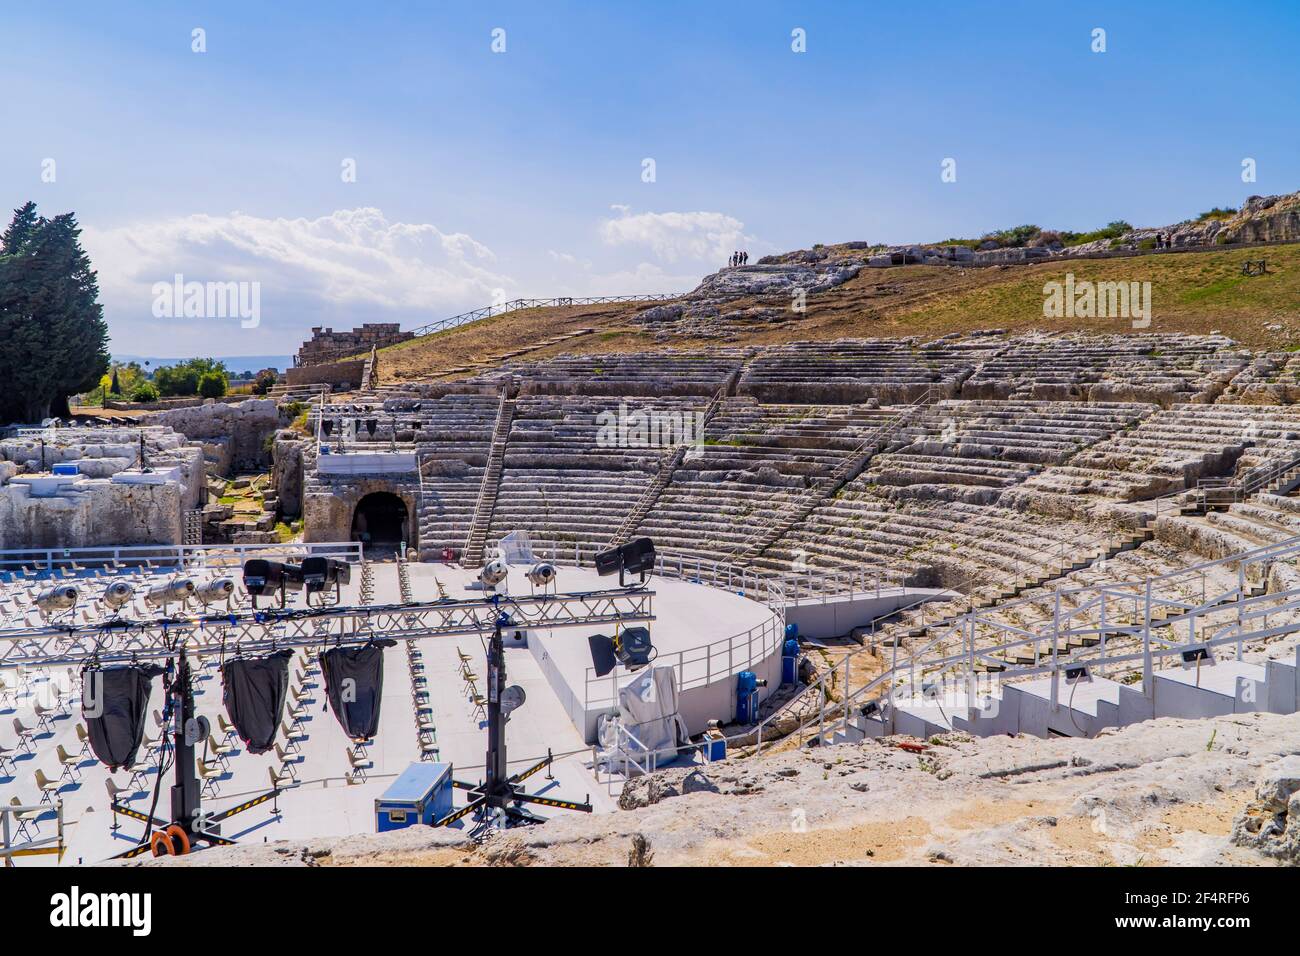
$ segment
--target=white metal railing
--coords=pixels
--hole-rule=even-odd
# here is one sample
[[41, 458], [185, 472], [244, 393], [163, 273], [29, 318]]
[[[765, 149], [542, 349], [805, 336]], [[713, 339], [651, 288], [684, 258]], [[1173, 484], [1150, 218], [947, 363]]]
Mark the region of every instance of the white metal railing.
[[[734, 564], [696, 555], [656, 549], [655, 575], [695, 583], [707, 584], [754, 598], [775, 608], [783, 608], [798, 600], [826, 600], [843, 595], [881, 595], [884, 590], [901, 586], [900, 572], [882, 568], [797, 570], [778, 572]], [[596, 554], [610, 549], [608, 543], [576, 540], [569, 541], [530, 541], [534, 558], [556, 564], [579, 567], [592, 565]], [[488, 550], [499, 546], [499, 540], [488, 540]]]
[[[600, 744], [591, 745], [592, 771], [598, 785], [605, 785], [608, 793], [612, 794], [616, 778], [616, 768], [621, 767], [617, 772], [625, 780], [630, 779], [634, 772], [643, 775], [653, 772], [656, 768], [656, 752], [651, 750], [631, 731], [617, 719], [608, 725], [613, 731], [614, 739], [602, 753]], [[636, 759], [633, 748], [645, 754], [641, 762]], [[602, 767], [605, 771], [605, 780], [601, 779]]]
[[[891, 698], [911, 698], [923, 687], [954, 675], [956, 681], [974, 687], [977, 665], [992, 666], [1003, 681], [1047, 675], [1052, 679], [1051, 704], [1057, 706], [1061, 676], [1066, 667], [1084, 664], [1098, 674], [1141, 666], [1144, 692], [1149, 695], [1154, 672], [1160, 664], [1181, 661], [1187, 651], [1231, 646], [1240, 660], [1245, 643], [1271, 639], [1300, 630], [1300, 587], [1252, 595], [1247, 583], [1254, 578], [1267, 579], [1267, 566], [1276, 561], [1295, 561], [1300, 555], [1299, 536], [1178, 571], [1134, 581], [1056, 589], [1051, 616], [1030, 625], [1011, 624], [1014, 615], [994, 617], [1038, 599], [1004, 603], [994, 608], [965, 613], [901, 662], [896, 644], [893, 663], [882, 674], [800, 724], [797, 733], [815, 720], [824, 727], [828, 711], [847, 721], [852, 711], [870, 702], [886, 706]], [[1235, 582], [1216, 591], [1209, 587], [1210, 574], [1231, 568]], [[1031, 663], [1010, 664], [1004, 654], [1025, 649]]]
[[[708, 685], [721, 678], [732, 676], [746, 670], [752, 670], [779, 650], [784, 639], [784, 615], [774, 611], [765, 621], [737, 634], [708, 643], [657, 657], [652, 663], [658, 667], [671, 666], [679, 692]], [[620, 686], [633, 673], [620, 666], [603, 677], [598, 677], [594, 668], [586, 668], [584, 674], [584, 702], [587, 710], [617, 706]]]
[[361, 558], [360, 542], [323, 542], [315, 543], [287, 542], [270, 544], [148, 545], [6, 550], [0, 552], [0, 571], [52, 571], [57, 568], [85, 569], [134, 567], [144, 565], [161, 568], [222, 567], [241, 566], [246, 559], [271, 555], [294, 556], [326, 556], [357, 563]]
[[[19, 856], [56, 855], [61, 859], [65, 849], [63, 801], [59, 800], [52, 806], [48, 804], [24, 805], [0, 804], [0, 855], [6, 868], [14, 867], [14, 858]], [[39, 834], [39, 821], [27, 822], [21, 821], [21, 815], [33, 813], [43, 814], [51, 811], [55, 813], [57, 831], [54, 836], [42, 837], [32, 835], [31, 831], [34, 827]], [[26, 842], [15, 843], [14, 839], [20, 833], [27, 834]]]

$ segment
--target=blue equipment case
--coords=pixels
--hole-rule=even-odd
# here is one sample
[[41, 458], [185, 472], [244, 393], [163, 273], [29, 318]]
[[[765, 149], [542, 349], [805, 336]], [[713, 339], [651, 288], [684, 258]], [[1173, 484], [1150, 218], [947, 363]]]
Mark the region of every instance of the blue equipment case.
[[418, 823], [430, 825], [453, 810], [452, 765], [448, 763], [412, 763], [375, 802], [376, 830], [382, 832], [404, 828]]

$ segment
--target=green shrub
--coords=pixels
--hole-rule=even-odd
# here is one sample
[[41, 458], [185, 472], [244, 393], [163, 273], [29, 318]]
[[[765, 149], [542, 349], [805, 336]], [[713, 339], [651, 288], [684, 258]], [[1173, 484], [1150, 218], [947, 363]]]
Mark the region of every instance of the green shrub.
[[1138, 249], [1143, 250], [1150, 250], [1155, 248], [1155, 238], [1149, 238], [1143, 240], [1138, 243]]
[[1073, 246], [1104, 239], [1112, 239], [1111, 248], [1115, 246], [1118, 239], [1126, 233], [1132, 231], [1132, 227], [1126, 220], [1116, 220], [1109, 223], [1104, 227], [1088, 232], [1083, 233], [1063, 232], [1061, 237], [1067, 246]]
[[225, 374], [216, 370], [204, 372], [200, 377], [198, 384], [198, 394], [205, 398], [219, 398], [225, 395], [228, 389], [228, 380]]
[[158, 389], [151, 383], [146, 380], [137, 384], [131, 394], [131, 401], [144, 403], [157, 401], [160, 397]]
[[278, 380], [277, 375], [269, 370], [263, 370], [256, 375], [252, 388], [253, 394], [263, 395], [267, 394], [272, 386], [276, 384]]

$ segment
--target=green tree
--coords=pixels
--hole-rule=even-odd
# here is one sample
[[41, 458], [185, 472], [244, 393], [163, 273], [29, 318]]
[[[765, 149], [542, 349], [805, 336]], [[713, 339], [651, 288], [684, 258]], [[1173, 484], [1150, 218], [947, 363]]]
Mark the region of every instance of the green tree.
[[52, 414], [67, 416], [69, 395], [95, 390], [109, 366], [107, 326], [99, 303], [96, 275], [79, 242], [80, 230], [71, 212], [48, 219], [37, 216], [35, 203], [29, 202], [15, 211], [9, 226], [0, 237], [0, 421], [35, 421]]
[[199, 380], [198, 391], [203, 398], [218, 398], [224, 396], [228, 389], [228, 379], [225, 373], [215, 370], [202, 372]]

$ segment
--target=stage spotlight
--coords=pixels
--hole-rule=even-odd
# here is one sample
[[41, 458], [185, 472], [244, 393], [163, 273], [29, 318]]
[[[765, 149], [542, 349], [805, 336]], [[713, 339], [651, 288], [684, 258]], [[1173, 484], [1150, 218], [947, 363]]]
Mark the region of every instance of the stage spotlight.
[[594, 561], [597, 572], [602, 576], [618, 573], [622, 585], [624, 573], [639, 574], [644, 579], [645, 574], [653, 570], [656, 559], [655, 547], [652, 540], [646, 536], [632, 540], [620, 546], [597, 554]]
[[202, 604], [207, 605], [229, 600], [234, 593], [235, 585], [233, 579], [224, 577], [205, 582], [196, 586], [194, 594]]
[[606, 676], [619, 664], [631, 671], [638, 670], [651, 662], [655, 654], [649, 630], [642, 626], [623, 628], [618, 637], [612, 638], [605, 635], [593, 635], [588, 638], [594, 668], [598, 677]]
[[62, 584], [53, 586], [42, 591], [36, 596], [35, 602], [39, 610], [47, 615], [72, 608], [76, 604], [78, 597], [78, 591], [75, 586], [67, 584]]
[[303, 571], [301, 566], [272, 561], [267, 559], [250, 559], [245, 562], [243, 569], [244, 585], [254, 599], [254, 607], [256, 596], [279, 595], [283, 607], [285, 591], [299, 591], [304, 585]]
[[332, 585], [337, 586], [350, 583], [350, 565], [346, 562], [320, 556], [312, 556], [303, 559], [301, 567], [303, 580], [309, 594], [319, 592]]
[[151, 606], [164, 606], [175, 601], [184, 604], [195, 592], [195, 586], [193, 580], [186, 578], [176, 578], [169, 581], [156, 585], [148, 590], [145, 595], [146, 603]]
[[508, 576], [509, 567], [502, 559], [497, 558], [486, 564], [479, 572], [479, 579], [485, 588], [493, 588], [505, 581]]
[[130, 602], [134, 594], [134, 590], [131, 584], [125, 581], [117, 581], [109, 584], [105, 587], [102, 597], [103, 603], [111, 609], [117, 610]]
[[554, 582], [557, 576], [557, 571], [554, 565], [547, 563], [538, 563], [533, 565], [526, 575], [530, 583], [538, 587], [544, 587]]

